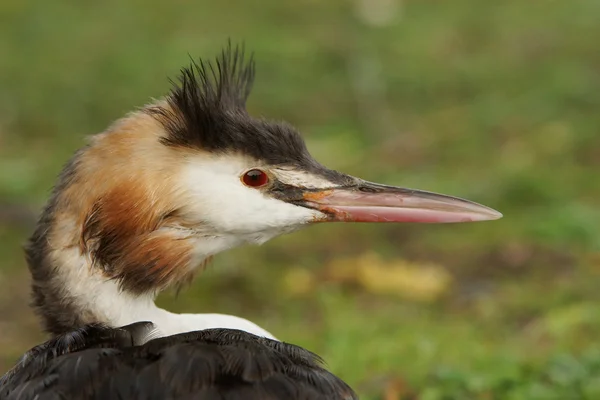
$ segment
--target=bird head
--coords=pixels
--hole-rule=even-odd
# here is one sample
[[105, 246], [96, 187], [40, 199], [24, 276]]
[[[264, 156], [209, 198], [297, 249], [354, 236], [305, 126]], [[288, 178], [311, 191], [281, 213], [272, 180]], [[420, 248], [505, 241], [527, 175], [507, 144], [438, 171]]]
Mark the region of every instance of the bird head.
[[[183, 70], [169, 95], [118, 121], [105, 132], [92, 137], [90, 145], [79, 152], [65, 170], [50, 207], [57, 222], [51, 230], [51, 244], [66, 247], [78, 243], [81, 253], [89, 257], [108, 277], [118, 279], [122, 286], [134, 292], [144, 292], [184, 281], [214, 254], [245, 243], [260, 244], [274, 237], [315, 223], [332, 222], [412, 222], [441, 223], [492, 220], [502, 217], [500, 213], [487, 207], [455, 197], [418, 190], [373, 183], [324, 167], [311, 156], [300, 133], [289, 124], [252, 117], [245, 108], [254, 77], [253, 59], [245, 60], [242, 49], [229, 47], [213, 62], [194, 62]], [[77, 233], [76, 238], [63, 234], [74, 227]]]

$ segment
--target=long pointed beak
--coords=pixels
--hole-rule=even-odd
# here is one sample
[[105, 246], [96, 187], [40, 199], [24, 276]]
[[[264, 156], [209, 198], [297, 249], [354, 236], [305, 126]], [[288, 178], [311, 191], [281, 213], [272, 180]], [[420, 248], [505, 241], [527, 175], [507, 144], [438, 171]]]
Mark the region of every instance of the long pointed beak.
[[316, 209], [328, 215], [327, 221], [358, 222], [405, 222], [428, 223], [449, 223], [494, 220], [501, 218], [502, 213], [482, 205], [456, 197], [424, 191], [383, 185], [363, 181], [355, 185], [316, 191], [312, 190], [303, 193], [304, 206]]

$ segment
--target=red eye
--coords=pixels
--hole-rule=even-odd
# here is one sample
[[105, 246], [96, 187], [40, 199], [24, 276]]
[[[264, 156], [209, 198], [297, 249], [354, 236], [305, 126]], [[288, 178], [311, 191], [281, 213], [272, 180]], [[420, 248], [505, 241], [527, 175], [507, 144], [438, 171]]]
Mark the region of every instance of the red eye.
[[263, 186], [268, 183], [269, 179], [266, 173], [258, 169], [253, 169], [248, 171], [242, 176], [242, 180], [245, 185], [252, 187], [259, 187]]

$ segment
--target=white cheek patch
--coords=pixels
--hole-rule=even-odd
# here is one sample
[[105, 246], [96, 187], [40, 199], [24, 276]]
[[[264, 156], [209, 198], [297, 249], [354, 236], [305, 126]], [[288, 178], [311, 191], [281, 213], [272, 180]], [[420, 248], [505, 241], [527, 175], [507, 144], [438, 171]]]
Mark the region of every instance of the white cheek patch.
[[[245, 186], [240, 179], [241, 175], [250, 168], [260, 167], [255, 161], [238, 155], [198, 156], [183, 169], [182, 182], [183, 193], [186, 193], [186, 209], [198, 225], [198, 229], [206, 234], [215, 236], [232, 235], [241, 241], [260, 243], [280, 234], [293, 230], [309, 222], [319, 219], [324, 216], [321, 212], [290, 204], [267, 196], [261, 190]], [[279, 179], [279, 169], [277, 175]]]

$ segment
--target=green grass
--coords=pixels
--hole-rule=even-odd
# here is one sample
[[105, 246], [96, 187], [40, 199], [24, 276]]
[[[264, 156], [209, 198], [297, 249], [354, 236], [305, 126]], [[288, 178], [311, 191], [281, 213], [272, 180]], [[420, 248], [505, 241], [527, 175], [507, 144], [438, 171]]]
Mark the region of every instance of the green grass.
[[[397, 9], [382, 12], [391, 18], [382, 26], [370, 25], [351, 2], [306, 0], [290, 3], [266, 0], [259, 6], [243, 1], [213, 2], [106, 1], [73, 6], [73, 2], [4, 0], [0, 7], [0, 208], [10, 204], [37, 210], [68, 156], [82, 144], [84, 136], [103, 130], [111, 121], [167, 91], [168, 81], [191, 56], [212, 57], [229, 37], [255, 51], [258, 77], [248, 106], [254, 114], [287, 120], [302, 129], [314, 156], [327, 165], [370, 180], [459, 195], [499, 209], [506, 217], [493, 223], [439, 226], [334, 225], [317, 227], [282, 238], [258, 248], [243, 248], [224, 255], [185, 293], [163, 295], [159, 302], [175, 311], [236, 313], [256, 321], [282, 339], [321, 353], [332, 370], [353, 385], [366, 399], [591, 399], [600, 398], [600, 315], [597, 311], [600, 277], [600, 111], [600, 53], [598, 49], [600, 3], [594, 0], [552, 1], [396, 1]], [[0, 371], [9, 368], [18, 355], [43, 338], [27, 305], [27, 274], [20, 247], [31, 230], [30, 219], [0, 214]], [[358, 277], [342, 279], [331, 272], [334, 261], [376, 252], [391, 271], [397, 263], [438, 266], [453, 278], [444, 292], [429, 301], [418, 301], [399, 288], [396, 293], [375, 292]], [[286, 285], [294, 271], [310, 283], [292, 293]], [[371, 9], [384, 7], [384, 1], [370, 1]]]

